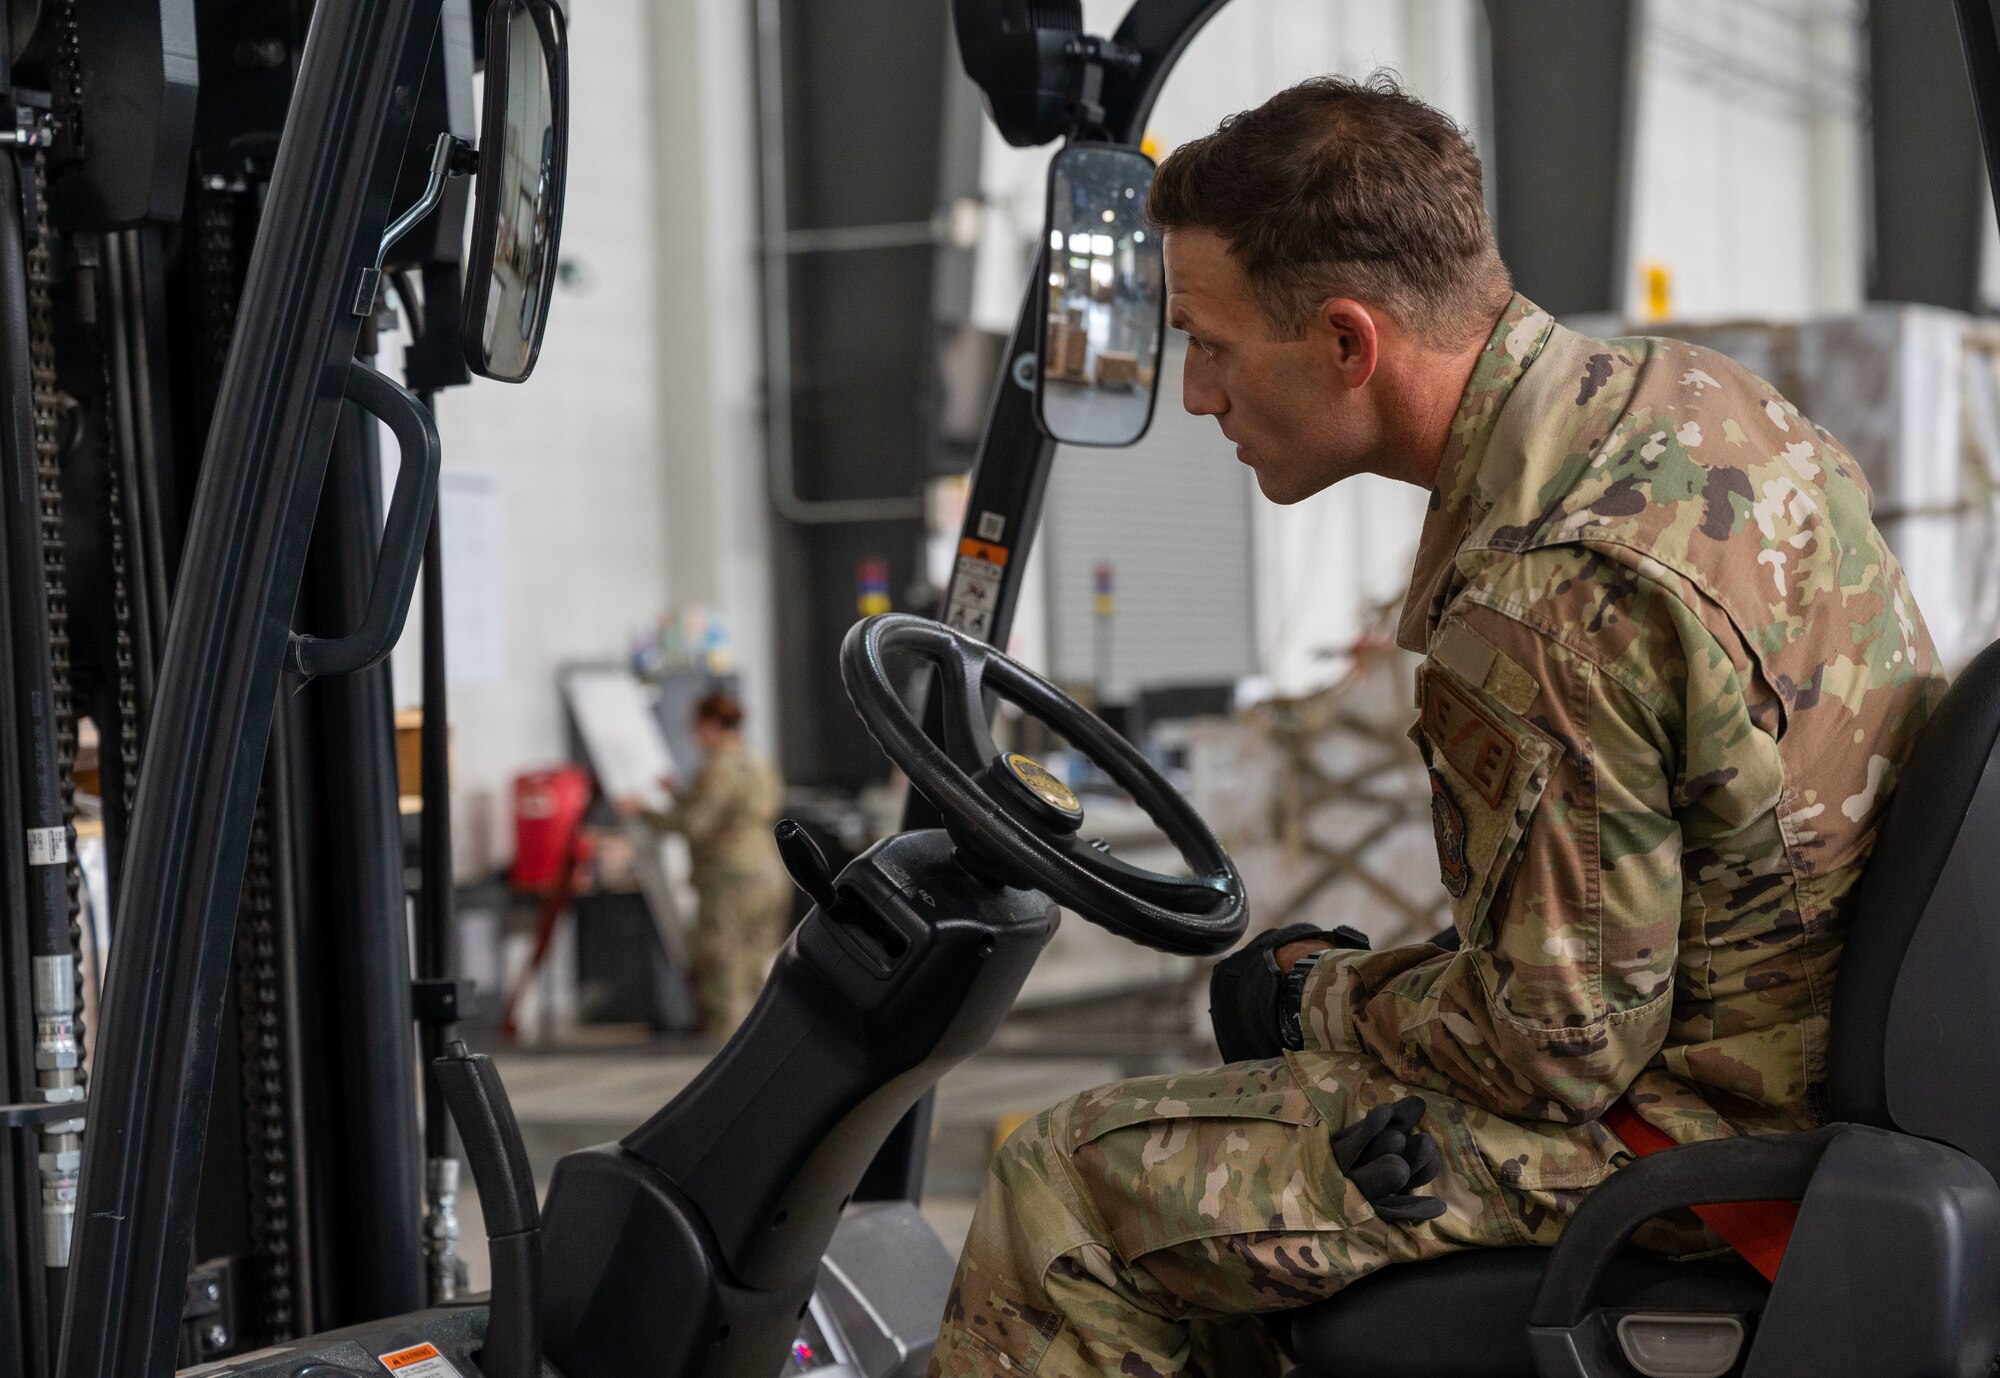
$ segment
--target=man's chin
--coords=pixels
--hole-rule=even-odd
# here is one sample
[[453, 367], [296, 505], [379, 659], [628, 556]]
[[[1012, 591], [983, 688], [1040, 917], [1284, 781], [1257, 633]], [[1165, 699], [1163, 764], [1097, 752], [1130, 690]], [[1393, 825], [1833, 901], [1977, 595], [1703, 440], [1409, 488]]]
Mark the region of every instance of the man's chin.
[[1305, 476], [1296, 474], [1275, 473], [1253, 463], [1252, 467], [1261, 493], [1269, 501], [1277, 505], [1293, 505], [1313, 496], [1331, 484], [1324, 482], [1313, 482]]

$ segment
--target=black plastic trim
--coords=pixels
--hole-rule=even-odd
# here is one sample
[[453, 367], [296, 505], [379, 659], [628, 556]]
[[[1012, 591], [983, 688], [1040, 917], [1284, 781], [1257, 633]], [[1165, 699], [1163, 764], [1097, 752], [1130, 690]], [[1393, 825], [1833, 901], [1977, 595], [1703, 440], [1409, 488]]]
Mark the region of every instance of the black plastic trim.
[[416, 585], [437, 494], [441, 468], [440, 439], [430, 410], [405, 388], [357, 359], [350, 363], [345, 397], [390, 427], [399, 444], [401, 464], [381, 536], [380, 551], [361, 624], [351, 633], [334, 639], [294, 633], [290, 645], [292, 670], [306, 677], [352, 673], [372, 667], [388, 657], [402, 633]]
[[1824, 1151], [1848, 1126], [1834, 1125], [1797, 1134], [1728, 1138], [1681, 1145], [1635, 1161], [1595, 1188], [1578, 1208], [1553, 1251], [1530, 1317], [1531, 1326], [1569, 1328], [1581, 1324], [1593, 1309], [1605, 1273], [1631, 1235], [1648, 1220], [1669, 1211], [1696, 1205], [1766, 1200], [1797, 1200], [1803, 1196]]

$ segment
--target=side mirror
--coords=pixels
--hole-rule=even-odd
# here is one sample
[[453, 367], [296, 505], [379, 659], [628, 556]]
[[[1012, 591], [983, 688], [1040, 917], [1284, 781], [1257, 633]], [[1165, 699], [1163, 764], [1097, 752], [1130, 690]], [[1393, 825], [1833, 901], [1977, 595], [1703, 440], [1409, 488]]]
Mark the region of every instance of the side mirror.
[[553, 0], [493, 0], [488, 13], [485, 79], [475, 216], [467, 260], [468, 272], [460, 322], [460, 342], [469, 367], [480, 375], [508, 382], [524, 381], [535, 365], [555, 278], [566, 172], [569, 95], [564, 14]]
[[1154, 172], [1154, 161], [1135, 148], [1101, 143], [1069, 143], [1051, 162], [1047, 219], [1047, 308], [1042, 317], [1035, 388], [1036, 416], [1045, 434], [1064, 444], [1123, 447], [1139, 441], [1149, 426], [1157, 390], [1165, 303], [1163, 260], [1159, 238], [1145, 220], [1144, 210]]

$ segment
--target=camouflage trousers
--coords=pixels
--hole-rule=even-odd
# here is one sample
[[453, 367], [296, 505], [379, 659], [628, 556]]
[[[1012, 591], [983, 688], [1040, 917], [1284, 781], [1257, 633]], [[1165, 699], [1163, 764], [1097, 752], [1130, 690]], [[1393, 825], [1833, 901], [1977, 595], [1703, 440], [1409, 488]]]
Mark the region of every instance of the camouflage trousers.
[[725, 1039], [746, 1017], [760, 994], [771, 958], [783, 941], [790, 902], [791, 889], [783, 874], [726, 873], [695, 878], [698, 901], [696, 921], [689, 936], [692, 984], [704, 1034]]
[[1430, 1188], [1449, 1208], [1436, 1220], [1408, 1226], [1380, 1220], [1334, 1162], [1331, 1136], [1375, 1105], [1411, 1093], [1371, 1060], [1349, 1053], [1304, 1052], [1273, 1060], [1113, 1084], [1066, 1101], [1023, 1125], [997, 1153], [979, 1199], [930, 1369], [933, 1378], [1039, 1374], [1047, 1378], [1277, 1375], [1284, 1365], [1267, 1329], [1250, 1317], [1320, 1301], [1372, 1270], [1467, 1248], [1551, 1244], [1578, 1199], [1628, 1156], [1598, 1125], [1521, 1127], [1428, 1092], [1424, 1128], [1438, 1137], [1445, 1166]]

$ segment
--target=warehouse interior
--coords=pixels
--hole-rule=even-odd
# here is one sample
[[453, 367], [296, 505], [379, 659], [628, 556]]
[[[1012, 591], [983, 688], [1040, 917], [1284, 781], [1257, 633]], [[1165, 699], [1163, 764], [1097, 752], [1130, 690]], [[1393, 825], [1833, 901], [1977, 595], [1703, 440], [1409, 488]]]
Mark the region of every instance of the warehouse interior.
[[[2000, 230], [1990, 172], [2000, 131], [2000, 6], [1985, 0], [93, 0], [6, 0], [14, 120], [0, 123], [0, 467], [0, 830], [0, 982], [0, 1378], [497, 1378], [806, 1373], [872, 1378], [923, 1374], [994, 1155], [1048, 1107], [1096, 1086], [1231, 1062], [1211, 1017], [1216, 962], [1246, 934], [1351, 929], [1378, 953], [1453, 929], [1448, 842], [1398, 623], [1433, 494], [1366, 472], [1292, 505], [1268, 502], [1211, 417], [1182, 407], [1202, 344], [1170, 326], [1142, 186], [1175, 151], [1309, 77], [1384, 74], [1460, 127], [1483, 163], [1492, 234], [1520, 292], [1570, 331], [1685, 340], [1762, 377], [1850, 453], [1946, 673], [1973, 681], [2000, 629]], [[1951, 1155], [1899, 1159], [1934, 1195], [1813, 1210], [1806, 1185], [1835, 1125], [1801, 1168], [1776, 1146], [1704, 1202], [1804, 1201], [1792, 1277], [1720, 1312], [1683, 1287], [1565, 1315], [1558, 1270], [1433, 1292], [1270, 1333], [1293, 1378], [1988, 1373], [2000, 1349], [2000, 1136], [1893, 1099], [1871, 1133]], [[1906, 1288], [1860, 1369], [1824, 1367], [1806, 1294], [1890, 1286], [1838, 1252], [1858, 1240], [1904, 1261]], [[1067, 840], [1035, 865], [949, 859], [950, 842], [1032, 811]], [[1989, 740], [1967, 727], [1965, 795], [1926, 866], [1972, 866]], [[1452, 1308], [1420, 1356], [1348, 1340], [1416, 1309]], [[2000, 952], [1969, 936], [1953, 1001], [1990, 996]]]

